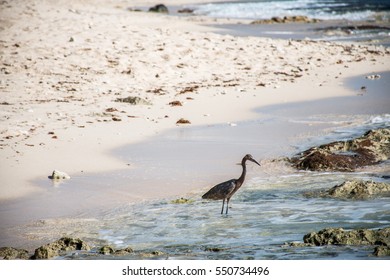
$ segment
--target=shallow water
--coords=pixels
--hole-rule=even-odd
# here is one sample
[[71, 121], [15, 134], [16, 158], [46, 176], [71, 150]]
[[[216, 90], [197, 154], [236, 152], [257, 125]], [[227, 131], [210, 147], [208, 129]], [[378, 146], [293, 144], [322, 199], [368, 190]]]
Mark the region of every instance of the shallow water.
[[[347, 173], [330, 173], [298, 172], [284, 176], [252, 179], [240, 190], [232, 200], [228, 215], [220, 215], [221, 201], [204, 201], [200, 199], [201, 193], [194, 193], [187, 204], [175, 204], [169, 199], [133, 205], [123, 206], [107, 213], [92, 226], [87, 226], [84, 231], [79, 228], [78, 236], [93, 240], [100, 240], [102, 244], [106, 243], [118, 248], [130, 246], [136, 250], [151, 251], [160, 251], [164, 254], [152, 258], [175, 259], [369, 259], [374, 246], [332, 246], [296, 248], [282, 245], [286, 242], [302, 241], [303, 235], [329, 227], [342, 227], [346, 229], [371, 228], [379, 228], [390, 226], [390, 197], [354, 201], [319, 198], [307, 198], [303, 195], [304, 191], [329, 188], [349, 178], [368, 180], [387, 181], [380, 176], [389, 171], [384, 164], [381, 171], [375, 175], [363, 172], [355, 174]], [[96, 258], [96, 256], [79, 254], [66, 256], [65, 258]], [[137, 253], [124, 258], [140, 258]], [[105, 258], [116, 258], [110, 255]]]

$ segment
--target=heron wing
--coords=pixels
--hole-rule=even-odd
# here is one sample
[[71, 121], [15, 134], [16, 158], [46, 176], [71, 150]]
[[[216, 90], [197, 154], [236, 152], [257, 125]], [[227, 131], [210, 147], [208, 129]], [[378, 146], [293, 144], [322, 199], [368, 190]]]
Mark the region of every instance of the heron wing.
[[236, 185], [236, 179], [233, 179], [219, 184], [210, 189], [210, 190], [201, 197], [204, 199], [214, 199], [212, 200], [224, 199], [228, 197], [234, 190]]

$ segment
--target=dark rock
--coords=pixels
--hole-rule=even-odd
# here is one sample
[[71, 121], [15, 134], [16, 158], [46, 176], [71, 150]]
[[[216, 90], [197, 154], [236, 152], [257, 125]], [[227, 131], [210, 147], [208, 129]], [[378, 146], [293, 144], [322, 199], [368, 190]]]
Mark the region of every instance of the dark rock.
[[268, 24], [287, 23], [316, 23], [321, 21], [317, 19], [313, 19], [306, 16], [286, 16], [282, 17], [273, 17], [270, 19], [260, 20], [256, 20], [250, 23], [253, 24]]
[[159, 4], [154, 6], [150, 8], [149, 7], [149, 12], [164, 13], [169, 13], [168, 8], [163, 4]]
[[313, 232], [306, 234], [303, 238], [304, 243], [312, 244], [316, 246], [331, 245], [382, 245], [386, 246], [390, 245], [390, 227], [386, 228], [377, 230], [363, 229], [346, 231], [342, 228], [327, 228], [322, 230], [318, 232]]
[[390, 129], [384, 127], [383, 129], [371, 130], [362, 136], [352, 140], [334, 142], [316, 147], [311, 148], [303, 152], [290, 159], [290, 161], [297, 169], [317, 171], [353, 171], [357, 168], [378, 163], [389, 159], [390, 155]]
[[226, 250], [226, 249], [215, 247], [208, 247], [204, 249], [204, 251], [213, 252], [220, 252]]
[[191, 122], [190, 121], [183, 118], [179, 119], [176, 123], [177, 124], [191, 124]]
[[128, 103], [134, 105], [152, 105], [151, 102], [148, 101], [142, 98], [135, 96], [131, 96], [123, 98], [118, 98], [114, 101], [119, 102]]
[[49, 259], [53, 257], [57, 256], [62, 252], [68, 251], [83, 250], [87, 250], [87, 251], [91, 249], [90, 246], [83, 241], [77, 238], [64, 237], [52, 243], [42, 246], [35, 250], [35, 255], [34, 253], [33, 259]]
[[3, 259], [7, 260], [22, 259], [29, 259], [29, 255], [27, 250], [22, 249], [18, 249], [10, 247], [1, 247], [0, 250], [0, 258]]
[[185, 8], [178, 10], [178, 13], [185, 13], [190, 14], [194, 12], [194, 10], [189, 8]]
[[373, 254], [375, 256], [381, 257], [386, 256], [390, 256], [390, 246], [379, 246], [375, 248]]
[[181, 102], [179, 101], [172, 101], [171, 103], [170, 101], [168, 105], [173, 106], [183, 106]]

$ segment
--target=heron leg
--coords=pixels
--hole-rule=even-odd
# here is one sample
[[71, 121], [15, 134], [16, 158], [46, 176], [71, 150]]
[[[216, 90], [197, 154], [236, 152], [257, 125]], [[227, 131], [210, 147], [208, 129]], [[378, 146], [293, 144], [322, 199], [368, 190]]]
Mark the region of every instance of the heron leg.
[[228, 209], [229, 205], [228, 207], [230, 198], [227, 198], [227, 202], [226, 213], [225, 212], [226, 216], [228, 213]]
[[225, 199], [223, 199], [222, 209], [221, 212], [221, 216], [223, 213], [224, 207]]

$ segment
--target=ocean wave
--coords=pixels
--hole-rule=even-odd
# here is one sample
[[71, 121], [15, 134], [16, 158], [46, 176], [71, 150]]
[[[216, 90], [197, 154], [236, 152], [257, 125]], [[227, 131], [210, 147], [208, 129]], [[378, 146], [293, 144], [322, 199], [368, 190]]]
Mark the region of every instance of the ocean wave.
[[381, 18], [390, 18], [390, 8], [389, 4], [380, 4], [381, 1], [372, 1], [368, 4], [364, 1], [329, 1], [301, 0], [280, 1], [271, 0], [267, 1], [260, 1], [213, 3], [203, 4], [195, 7], [194, 13], [198, 15], [203, 15], [211, 17], [224, 18], [253, 19], [266, 19], [274, 17], [290, 16], [301, 15], [324, 20], [339, 20], [343, 19], [356, 21], [357, 20], [373, 20], [380, 12]]

